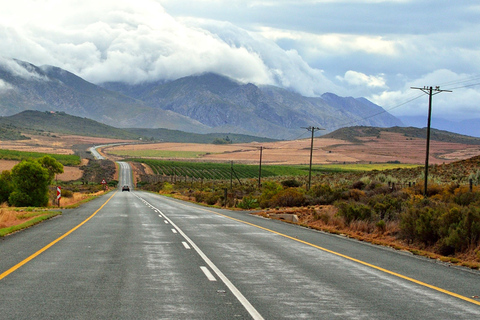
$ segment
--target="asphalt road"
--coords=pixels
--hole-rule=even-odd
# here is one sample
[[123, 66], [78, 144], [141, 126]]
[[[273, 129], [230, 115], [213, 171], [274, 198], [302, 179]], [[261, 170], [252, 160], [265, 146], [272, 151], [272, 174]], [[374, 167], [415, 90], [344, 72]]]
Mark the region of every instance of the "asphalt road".
[[[0, 240], [0, 315], [2, 319], [284, 319], [480, 319], [480, 301], [471, 297], [480, 294], [480, 273], [376, 246], [238, 212], [206, 208], [141, 191], [123, 192], [116, 190], [77, 209], [64, 211], [64, 215]], [[128, 166], [120, 164], [124, 173], [120, 184], [129, 184]]]

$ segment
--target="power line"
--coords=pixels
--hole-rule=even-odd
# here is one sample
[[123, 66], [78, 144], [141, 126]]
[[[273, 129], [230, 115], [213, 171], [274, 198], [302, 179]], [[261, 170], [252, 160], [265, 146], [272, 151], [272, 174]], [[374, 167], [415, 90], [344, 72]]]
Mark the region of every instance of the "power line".
[[422, 88], [416, 87], [411, 87], [411, 89], [415, 89], [420, 90], [429, 95], [429, 107], [428, 111], [427, 134], [426, 151], [425, 170], [424, 193], [425, 198], [427, 196], [428, 174], [429, 155], [430, 137], [431, 120], [432, 104], [432, 96], [443, 92], [453, 92], [450, 90], [441, 90], [439, 86], [436, 86], [434, 89], [432, 86], [428, 87], [426, 86]]

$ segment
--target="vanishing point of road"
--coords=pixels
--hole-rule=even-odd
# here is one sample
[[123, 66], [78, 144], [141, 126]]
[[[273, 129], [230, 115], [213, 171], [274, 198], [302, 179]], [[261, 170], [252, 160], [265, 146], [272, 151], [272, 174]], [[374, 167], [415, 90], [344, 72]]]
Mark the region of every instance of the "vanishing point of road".
[[[0, 240], [0, 319], [480, 319], [480, 272], [452, 266], [406, 253], [251, 215], [247, 213], [208, 208], [141, 191], [122, 192], [118, 189], [75, 209], [64, 210], [63, 215]], [[121, 178], [119, 185], [132, 185], [130, 166], [120, 162]]]

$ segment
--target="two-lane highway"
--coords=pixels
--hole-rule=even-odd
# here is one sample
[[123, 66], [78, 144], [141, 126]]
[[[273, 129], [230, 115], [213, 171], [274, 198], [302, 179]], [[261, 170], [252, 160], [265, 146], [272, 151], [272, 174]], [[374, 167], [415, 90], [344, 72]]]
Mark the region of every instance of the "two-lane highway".
[[[433, 261], [335, 236], [238, 212], [206, 208], [145, 192], [117, 192], [95, 200], [78, 209], [66, 210], [62, 216], [6, 238], [0, 241], [0, 314], [3, 319], [88, 319], [362, 319], [480, 319], [480, 302], [471, 297], [480, 294], [480, 273], [466, 269], [450, 267]], [[128, 164], [119, 163], [122, 171], [120, 183], [133, 187]]]

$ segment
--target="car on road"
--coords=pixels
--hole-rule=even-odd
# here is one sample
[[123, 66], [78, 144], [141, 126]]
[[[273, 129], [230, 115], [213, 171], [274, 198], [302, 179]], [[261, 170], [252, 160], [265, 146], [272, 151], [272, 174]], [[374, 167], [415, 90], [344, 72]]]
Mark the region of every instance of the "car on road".
[[125, 191], [130, 191], [130, 189], [128, 185], [124, 185], [122, 188], [122, 192]]

